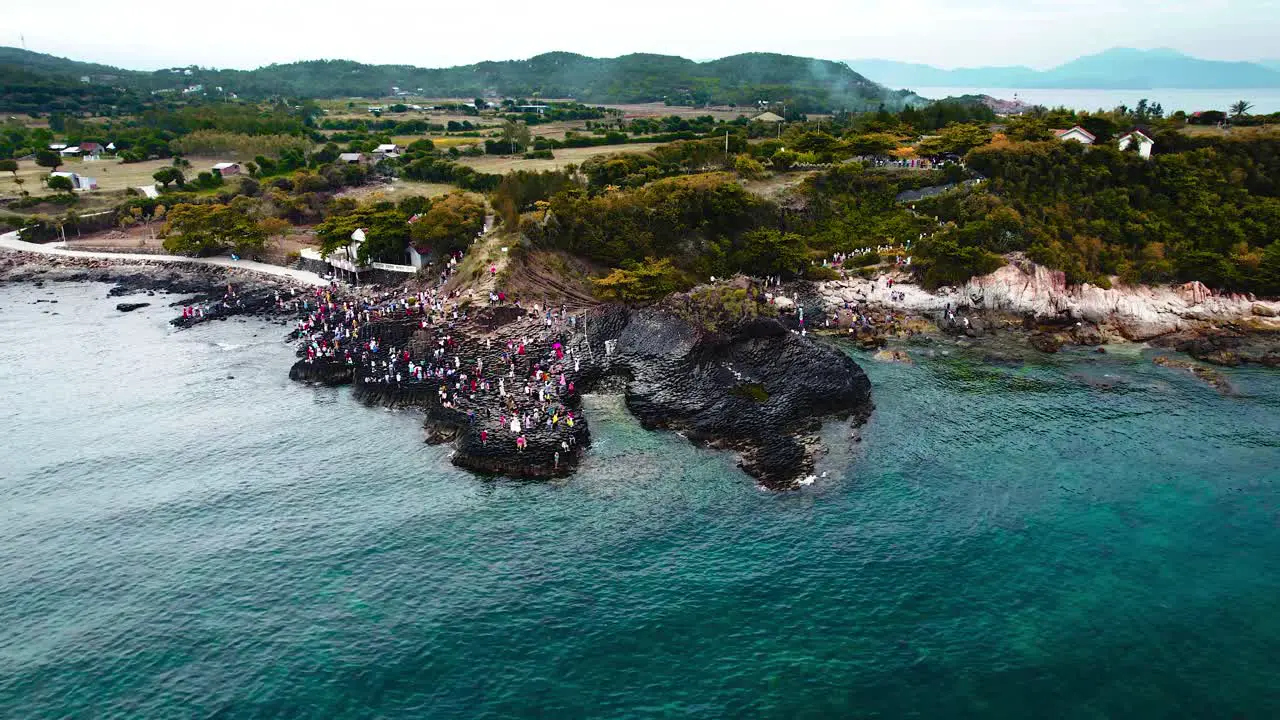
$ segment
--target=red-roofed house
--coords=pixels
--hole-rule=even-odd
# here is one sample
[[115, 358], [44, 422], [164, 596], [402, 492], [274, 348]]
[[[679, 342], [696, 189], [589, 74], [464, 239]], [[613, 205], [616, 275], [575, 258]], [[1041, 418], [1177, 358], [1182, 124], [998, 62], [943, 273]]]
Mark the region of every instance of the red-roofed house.
[[1096, 139], [1095, 136], [1083, 128], [1078, 125], [1068, 129], [1056, 129], [1052, 131], [1057, 139], [1063, 141], [1077, 141], [1084, 145], [1092, 145]]

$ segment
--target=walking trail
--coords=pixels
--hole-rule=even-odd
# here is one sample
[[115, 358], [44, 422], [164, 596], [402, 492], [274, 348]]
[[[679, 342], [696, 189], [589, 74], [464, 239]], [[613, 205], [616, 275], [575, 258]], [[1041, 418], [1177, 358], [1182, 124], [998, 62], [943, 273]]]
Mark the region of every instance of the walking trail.
[[38, 244], [20, 240], [17, 231], [0, 234], [0, 248], [17, 251], [72, 258], [113, 260], [122, 262], [175, 263], [210, 266], [241, 270], [290, 280], [314, 286], [323, 286], [329, 283], [313, 272], [247, 260], [233, 260], [227, 257], [206, 257], [200, 258], [161, 254], [125, 253], [72, 250], [50, 244]]

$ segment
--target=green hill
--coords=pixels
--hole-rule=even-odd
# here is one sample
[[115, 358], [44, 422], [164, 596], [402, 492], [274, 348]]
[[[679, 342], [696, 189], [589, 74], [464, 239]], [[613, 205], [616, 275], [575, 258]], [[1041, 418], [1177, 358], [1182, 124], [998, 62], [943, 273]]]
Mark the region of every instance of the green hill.
[[[66, 81], [87, 76], [91, 82], [136, 90], [174, 89], [195, 84], [223, 88], [247, 99], [280, 96], [311, 98], [388, 95], [393, 87], [428, 96], [472, 97], [482, 95], [572, 97], [584, 102], [613, 103], [664, 101], [685, 105], [720, 104], [754, 105], [757, 100], [783, 101], [798, 112], [874, 109], [883, 104], [892, 110], [919, 99], [906, 92], [892, 91], [855, 72], [842, 63], [777, 54], [749, 53], [701, 63], [674, 56], [635, 54], [609, 59], [593, 58], [566, 52], [545, 53], [526, 60], [493, 61], [442, 69], [430, 69], [404, 65], [371, 65], [343, 60], [321, 60], [272, 65], [246, 71], [197, 68], [138, 72], [74, 61], [11, 48], [0, 48], [0, 67]], [[0, 107], [4, 107], [8, 88], [0, 96]]]

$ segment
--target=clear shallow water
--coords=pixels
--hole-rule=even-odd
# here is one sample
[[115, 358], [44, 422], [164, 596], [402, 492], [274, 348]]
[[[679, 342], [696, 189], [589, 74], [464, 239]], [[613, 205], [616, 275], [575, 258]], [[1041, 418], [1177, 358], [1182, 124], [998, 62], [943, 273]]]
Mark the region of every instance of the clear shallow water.
[[445, 449], [424, 446], [416, 416], [356, 406], [343, 391], [307, 389], [286, 380], [289, 355], [278, 327], [236, 321], [171, 334], [163, 307], [120, 315], [99, 287], [0, 288], [0, 433], [0, 718], [759, 717], [1275, 717], [1280, 683], [1280, 375], [1262, 371], [1231, 372], [1240, 396], [1225, 398], [1194, 380], [1128, 356], [1057, 358], [1051, 365], [1011, 368], [952, 358], [923, 359], [914, 367], [865, 362], [879, 407], [850, 466], [798, 494], [761, 493], [721, 454], [692, 448], [676, 435], [643, 432], [614, 399], [593, 401], [595, 449], [577, 477], [556, 484], [481, 480], [450, 467]]

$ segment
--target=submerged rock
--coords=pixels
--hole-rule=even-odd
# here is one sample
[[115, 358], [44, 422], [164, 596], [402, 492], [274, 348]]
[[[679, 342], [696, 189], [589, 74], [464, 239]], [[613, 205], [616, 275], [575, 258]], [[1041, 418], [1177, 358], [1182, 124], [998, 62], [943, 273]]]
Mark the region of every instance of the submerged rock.
[[1029, 336], [1028, 341], [1032, 347], [1045, 353], [1057, 353], [1061, 348], [1063, 343], [1061, 338], [1057, 335], [1053, 333], [1038, 332]]
[[914, 361], [905, 351], [897, 349], [891, 350], [880, 350], [873, 355], [873, 359], [881, 362], [898, 363], [913, 365]]
[[144, 307], [148, 307], [151, 304], [147, 302], [141, 302], [137, 303], [121, 303], [117, 304], [116, 309], [122, 312], [130, 312]]
[[1167, 356], [1159, 356], [1153, 359], [1153, 363], [1160, 366], [1183, 370], [1188, 372], [1224, 394], [1232, 393], [1233, 389], [1226, 377], [1217, 371], [1192, 362]]

